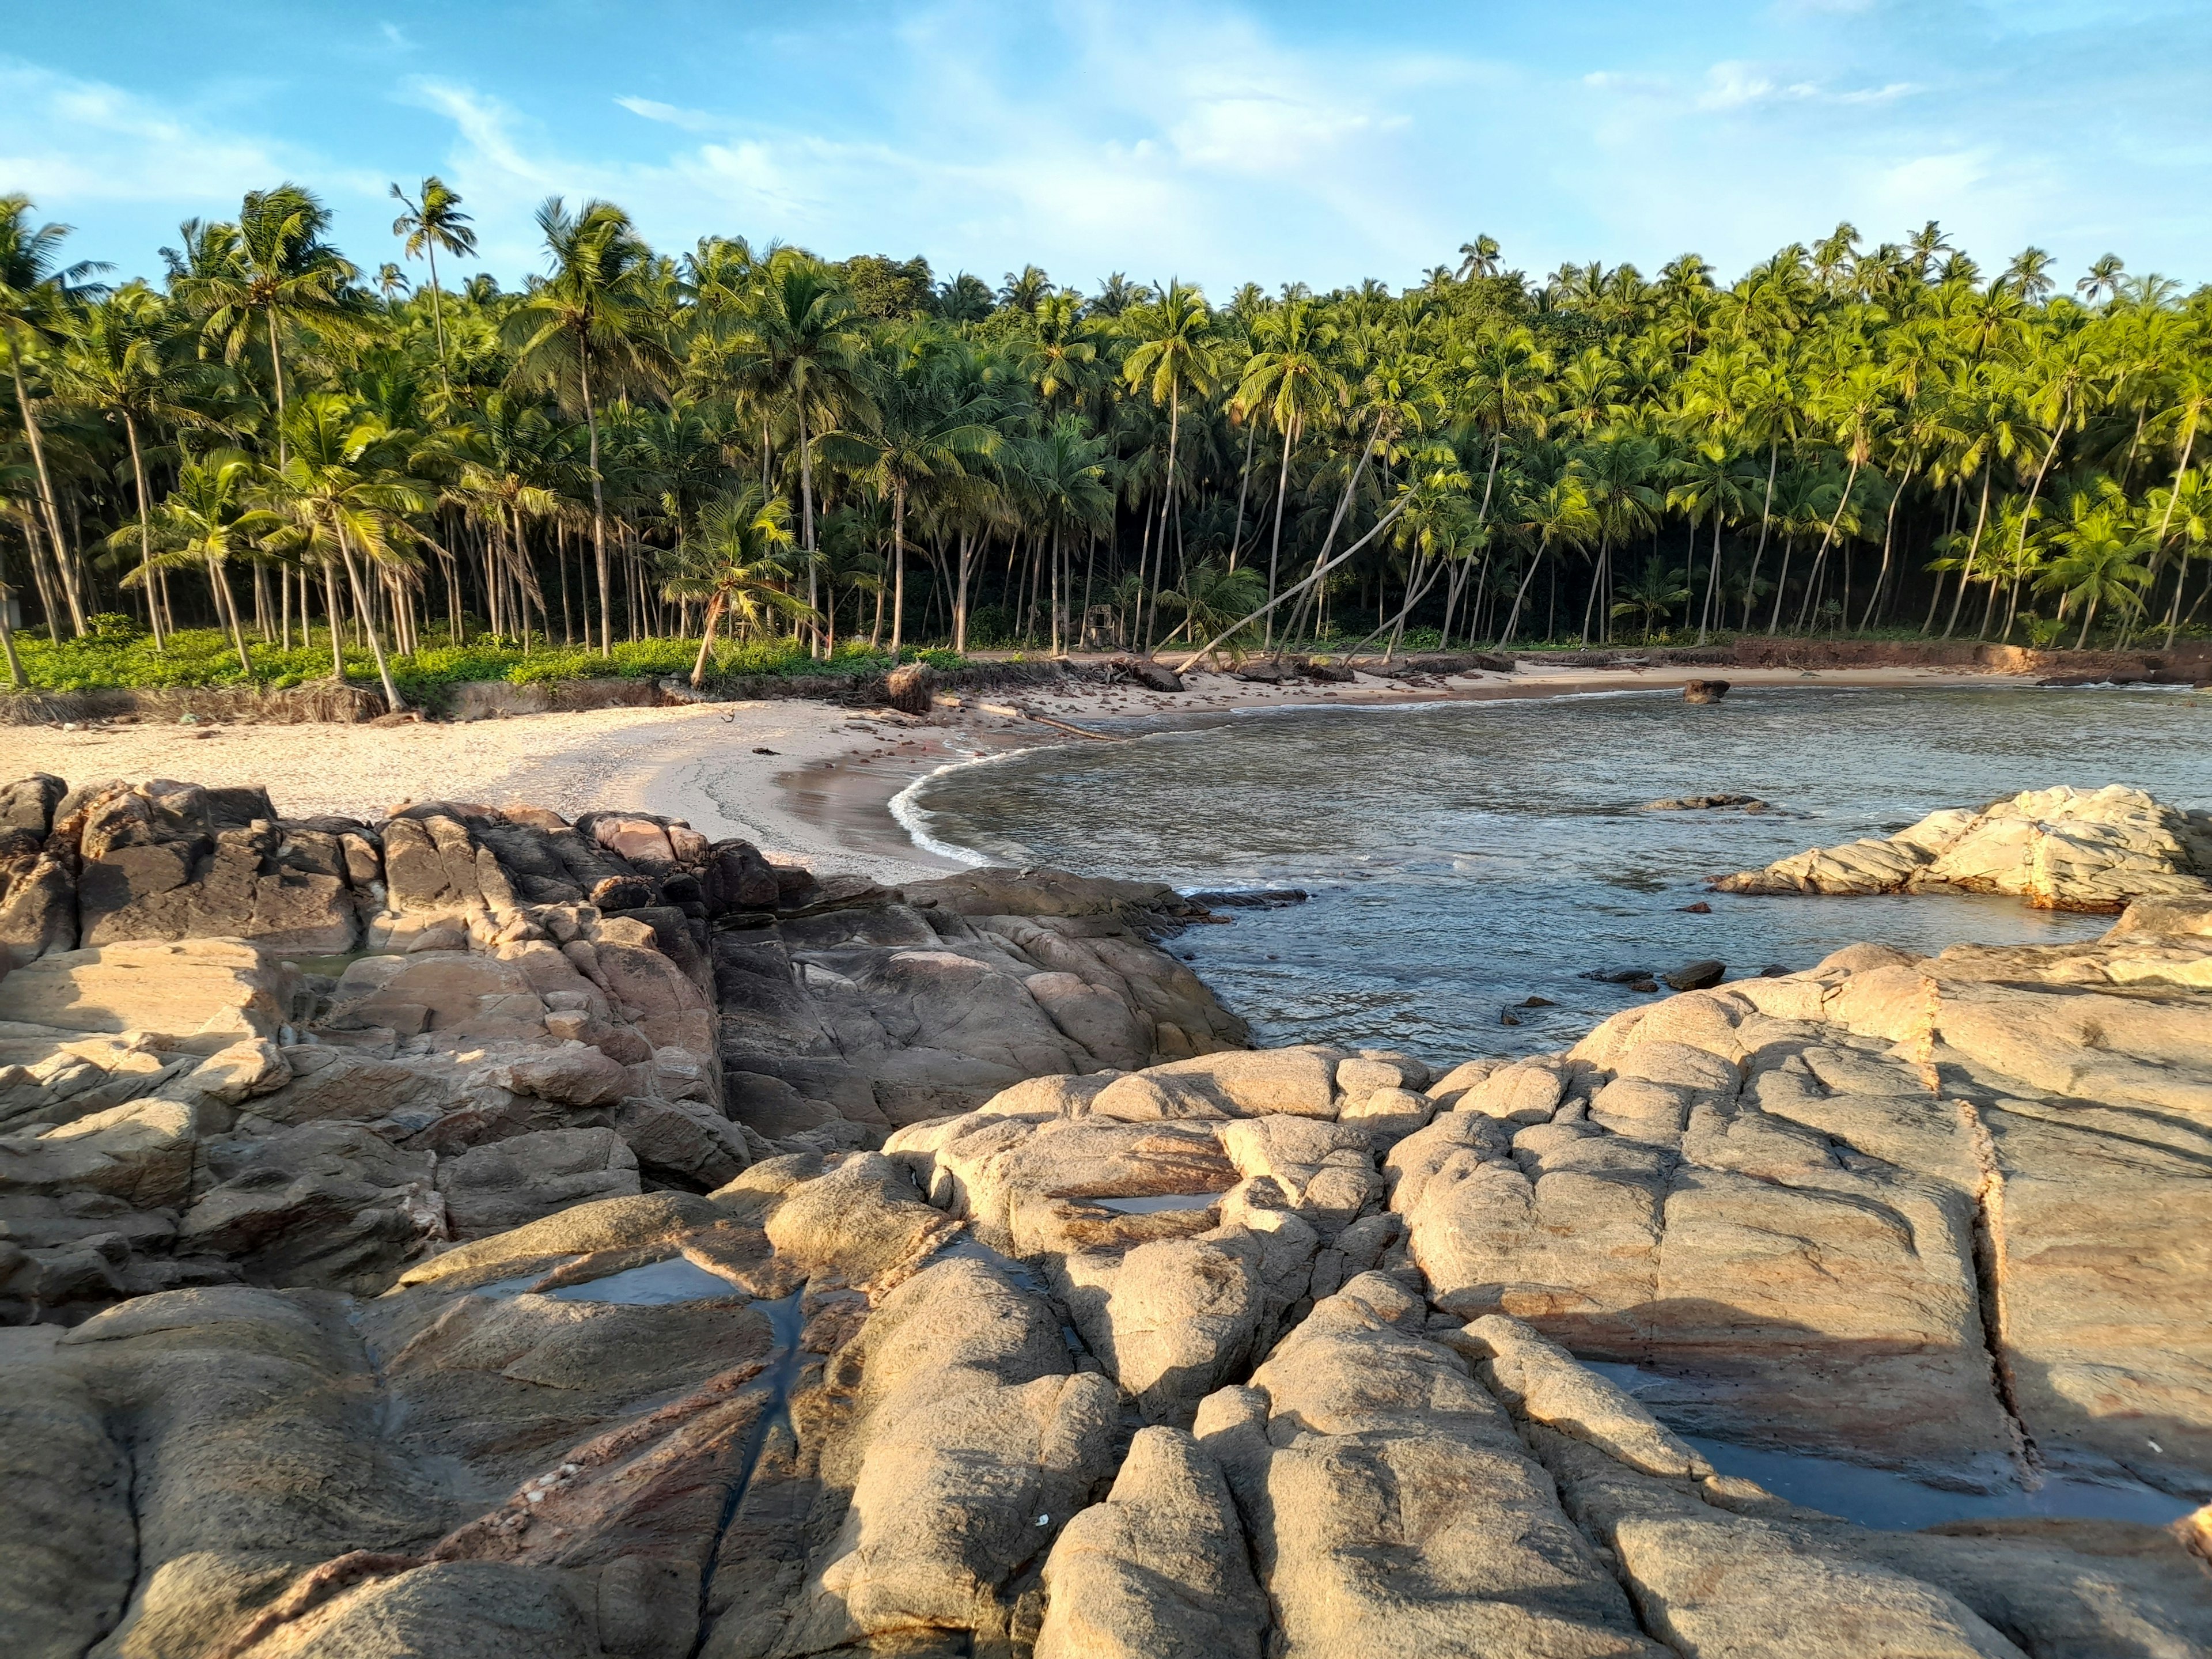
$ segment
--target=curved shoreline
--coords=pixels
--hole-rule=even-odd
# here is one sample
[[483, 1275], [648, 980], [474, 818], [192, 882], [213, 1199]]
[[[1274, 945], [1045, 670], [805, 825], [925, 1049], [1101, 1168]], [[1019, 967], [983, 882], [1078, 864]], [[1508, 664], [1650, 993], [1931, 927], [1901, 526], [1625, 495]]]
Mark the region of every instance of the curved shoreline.
[[[932, 878], [973, 864], [917, 843], [890, 808], [893, 799], [941, 768], [1076, 740], [1028, 715], [1077, 724], [1106, 721], [1150, 731], [1227, 715], [1291, 709], [1419, 708], [1442, 702], [1537, 699], [1678, 689], [1699, 670], [1523, 670], [1510, 676], [1476, 672], [1418, 685], [1363, 674], [1352, 685], [1267, 685], [1210, 672], [1193, 674], [1179, 696], [1123, 685], [1020, 697], [1018, 704], [967, 697], [923, 719], [790, 700], [532, 714], [455, 725], [405, 724], [394, 726], [109, 726], [0, 728], [0, 771], [12, 777], [47, 771], [78, 783], [109, 777], [188, 776], [211, 785], [262, 783], [298, 812], [377, 817], [398, 801], [436, 796], [498, 805], [527, 800], [566, 814], [624, 805], [686, 818], [710, 837], [739, 836], [824, 872], [853, 872], [893, 883]], [[1921, 669], [1733, 670], [1733, 684], [1944, 690], [2032, 686], [2027, 675]]]

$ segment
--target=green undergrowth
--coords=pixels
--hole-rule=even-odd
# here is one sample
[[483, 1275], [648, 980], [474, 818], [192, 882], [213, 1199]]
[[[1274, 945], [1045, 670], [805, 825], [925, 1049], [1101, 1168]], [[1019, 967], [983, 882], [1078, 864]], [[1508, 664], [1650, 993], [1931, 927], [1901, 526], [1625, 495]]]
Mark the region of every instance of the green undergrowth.
[[[186, 629], [170, 634], [157, 651], [149, 635], [113, 629], [58, 643], [19, 631], [15, 642], [32, 690], [44, 691], [257, 686], [280, 690], [329, 677], [332, 666], [327, 634], [289, 651], [248, 638], [251, 672], [241, 673], [236, 648], [220, 629]], [[520, 641], [481, 638], [459, 644], [427, 641], [421, 651], [389, 657], [393, 680], [408, 701], [435, 706], [450, 688], [466, 682], [501, 681], [520, 685], [574, 680], [689, 677], [698, 652], [697, 640], [656, 639], [617, 643], [606, 657], [589, 647], [534, 644], [526, 653]], [[894, 665], [889, 652], [842, 645], [829, 661], [811, 659], [804, 646], [791, 640], [718, 641], [705, 679], [708, 688], [749, 679], [884, 672]], [[346, 676], [359, 684], [376, 684], [376, 664], [366, 648], [345, 652]], [[949, 670], [966, 664], [953, 652], [908, 647], [899, 656]]]

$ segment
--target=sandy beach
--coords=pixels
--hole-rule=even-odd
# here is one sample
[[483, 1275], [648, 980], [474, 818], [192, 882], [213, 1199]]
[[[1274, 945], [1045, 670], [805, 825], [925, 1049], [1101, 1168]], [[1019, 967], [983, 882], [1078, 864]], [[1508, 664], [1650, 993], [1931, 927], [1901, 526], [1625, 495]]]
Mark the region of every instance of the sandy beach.
[[[887, 809], [892, 797], [916, 778], [945, 765], [1020, 748], [1089, 740], [1064, 728], [1100, 723], [1102, 731], [1249, 708], [1467, 701], [1677, 688], [1700, 670], [1551, 669], [1525, 665], [1513, 675], [1474, 673], [1415, 684], [1362, 674], [1351, 684], [1255, 684], [1221, 672], [1194, 672], [1181, 695], [1120, 684], [1044, 695], [1026, 688], [962, 696], [923, 719], [797, 699], [528, 715], [456, 724], [428, 722], [392, 726], [285, 726], [0, 727], [0, 777], [51, 772], [76, 784], [108, 778], [176, 777], [212, 785], [264, 784], [282, 813], [377, 816], [407, 800], [439, 798], [499, 805], [527, 801], [571, 816], [598, 808], [630, 807], [684, 818], [708, 837], [744, 836], [775, 855], [889, 881], [939, 872], [950, 863], [914, 845]], [[1728, 671], [1732, 684], [1940, 688], [2032, 684], [2020, 677], [1895, 667], [1874, 669]]]

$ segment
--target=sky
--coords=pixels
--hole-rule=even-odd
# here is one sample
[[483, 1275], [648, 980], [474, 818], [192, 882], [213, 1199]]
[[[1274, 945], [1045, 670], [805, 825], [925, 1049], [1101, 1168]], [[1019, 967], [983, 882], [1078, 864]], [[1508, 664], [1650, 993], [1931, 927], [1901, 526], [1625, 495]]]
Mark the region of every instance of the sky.
[[41, 217], [76, 226], [70, 252], [151, 275], [184, 217], [234, 216], [241, 192], [289, 179], [316, 189], [337, 213], [334, 240], [368, 270], [398, 256], [388, 185], [441, 174], [475, 216], [483, 265], [511, 287], [544, 264], [531, 215], [546, 196], [608, 198], [628, 208], [655, 246], [679, 252], [708, 233], [797, 243], [830, 258], [877, 252], [998, 281], [1028, 262], [1085, 290], [1114, 270], [1151, 283], [1179, 275], [1223, 298], [1240, 282], [1412, 285], [1480, 232], [1498, 238], [1509, 265], [1542, 274], [1565, 260], [1658, 266], [1693, 250], [1731, 276], [1790, 241], [1814, 241], [1847, 219], [1869, 240], [1899, 240], [1931, 218], [1992, 269], [2033, 242], [2071, 276], [2106, 251], [2194, 286], [2212, 276], [2212, 3], [2194, 0], [1398, 0], [1391, 4], [815, 0], [773, 7], [701, 0], [7, 0], [0, 37], [0, 191], [32, 195]]

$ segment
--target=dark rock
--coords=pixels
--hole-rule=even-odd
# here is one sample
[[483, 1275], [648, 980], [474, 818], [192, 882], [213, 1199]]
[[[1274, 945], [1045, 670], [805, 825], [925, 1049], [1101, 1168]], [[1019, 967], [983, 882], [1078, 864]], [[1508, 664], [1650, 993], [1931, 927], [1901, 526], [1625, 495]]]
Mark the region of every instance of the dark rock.
[[[1686, 811], [1740, 808], [1747, 811], [1766, 810], [1768, 804], [1755, 796], [1735, 793], [1714, 793], [1657, 799], [1646, 804], [1646, 811]], [[1691, 701], [1710, 701], [1694, 698]]]
[[1628, 988], [1632, 991], [1649, 994], [1656, 992], [1659, 988], [1657, 981], [1649, 978], [1643, 978], [1629, 982]]
[[1355, 678], [1355, 672], [1347, 664], [1316, 659], [1308, 659], [1300, 665], [1302, 671], [1308, 678], [1326, 683], [1352, 683]]
[[730, 838], [715, 843], [710, 850], [706, 878], [702, 885], [708, 915], [716, 916], [732, 909], [773, 909], [781, 901], [782, 890], [777, 871], [770, 866], [751, 842]]
[[1679, 908], [1680, 913], [1693, 915], [1709, 915], [1712, 913], [1712, 908], [1708, 902], [1700, 901]]
[[1785, 976], [1790, 970], [1783, 965], [1769, 963], [1759, 970], [1758, 977], [1765, 978], [1773, 978]]
[[42, 840], [52, 830], [56, 809], [68, 792], [64, 781], [51, 775], [38, 774], [0, 788], [0, 829], [19, 829], [30, 830]]
[[1631, 985], [1653, 978], [1651, 970], [1623, 969], [1618, 969], [1589, 970], [1580, 975], [1582, 978], [1607, 983]]
[[1289, 662], [1262, 659], [1247, 662], [1233, 671], [1234, 678], [1247, 682], [1273, 684], [1290, 684], [1300, 678], [1300, 669]]
[[927, 664], [918, 662], [901, 665], [892, 670], [886, 680], [885, 701], [893, 708], [908, 714], [922, 715], [930, 713], [935, 674]]
[[1686, 683], [1684, 688], [1684, 702], [1690, 703], [1717, 703], [1725, 697], [1730, 689], [1730, 682], [1716, 679], [1694, 679]]
[[1213, 908], [1278, 908], [1305, 902], [1310, 896], [1304, 889], [1274, 889], [1200, 891], [1186, 896], [1191, 903]]
[[617, 912], [635, 909], [655, 904], [657, 897], [653, 884], [643, 877], [634, 875], [614, 876], [599, 882], [591, 890], [590, 902], [604, 912]]
[[1704, 959], [1686, 964], [1662, 975], [1666, 984], [1679, 992], [1705, 989], [1720, 983], [1726, 973], [1726, 964], [1717, 960]]
[[1523, 1022], [1520, 1018], [1510, 1010], [1501, 1012], [1500, 1024], [1506, 1026], [1520, 1026]]
[[1525, 1008], [1549, 1007], [1558, 1006], [1554, 1000], [1540, 995], [1532, 994], [1522, 1000], [1519, 1006]]
[[1181, 677], [1168, 666], [1148, 659], [1125, 657], [1115, 659], [1112, 665], [1118, 675], [1152, 690], [1172, 693], [1182, 691], [1185, 688]]

